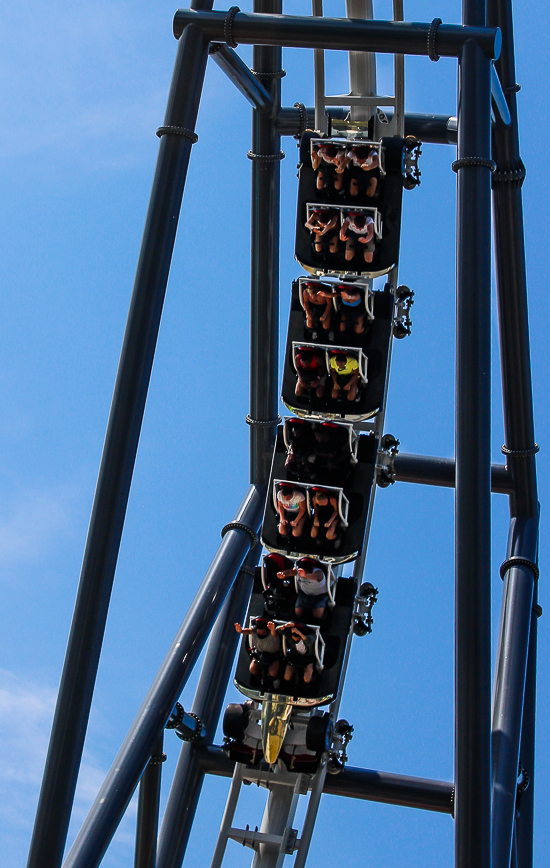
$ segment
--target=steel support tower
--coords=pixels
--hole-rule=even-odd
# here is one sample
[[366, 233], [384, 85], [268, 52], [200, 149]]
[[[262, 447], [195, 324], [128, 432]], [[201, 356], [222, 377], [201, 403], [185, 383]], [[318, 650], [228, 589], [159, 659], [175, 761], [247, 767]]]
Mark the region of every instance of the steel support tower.
[[[413, 806], [454, 815], [457, 868], [529, 868], [532, 866], [538, 515], [521, 188], [525, 172], [519, 150], [511, 0], [463, 0], [462, 25], [375, 20], [359, 12], [369, 1], [355, 0], [349, 19], [326, 19], [315, 2], [316, 16], [284, 16], [282, 0], [254, 0], [254, 12], [212, 11], [213, 0], [192, 0], [191, 9], [176, 12], [173, 29], [179, 44], [164, 122], [159, 131], [160, 147], [84, 555], [83, 565], [29, 855], [28, 868], [98, 868], [131, 798], [140, 783], [136, 868], [180, 868], [205, 774], [234, 775], [234, 765], [213, 742], [239, 638], [230, 627], [243, 616], [260, 554], [258, 539], [278, 418], [278, 269], [281, 136], [300, 136], [307, 127], [325, 130], [322, 50], [350, 51], [352, 77], [367, 76], [373, 53], [396, 55], [396, 82], [403, 55], [458, 59], [458, 118], [399, 114], [399, 100], [393, 104], [394, 121], [425, 142], [457, 145], [456, 461], [401, 454], [394, 458], [395, 480], [455, 488], [455, 778], [453, 784], [349, 768], [333, 779], [320, 774], [313, 783], [303, 836], [312, 832], [321, 792]], [[63, 857], [206, 67], [210, 54], [254, 107], [250, 156], [252, 165], [250, 483], [234, 519], [222, 529], [223, 541], [68, 855]], [[183, 745], [158, 842], [160, 767], [164, 728], [198, 658], [210, 637], [192, 712], [185, 720], [197, 738]], [[495, 677], [492, 685], [490, 623], [490, 495], [492, 490], [508, 495], [510, 505], [509, 545], [500, 572], [504, 583]], [[503, 396], [506, 465], [490, 465], [490, 297], [491, 297], [491, 233], [494, 232]], [[301, 105], [281, 107], [282, 46], [310, 48], [317, 54], [315, 110]], [[286, 805], [273, 801], [269, 828], [285, 828], [293, 797], [308, 791], [308, 783], [287, 787]], [[333, 116], [358, 121], [366, 103], [324, 103]], [[233, 49], [239, 44], [253, 44], [253, 73]], [[258, 846], [255, 866], [282, 864]], [[302, 866], [308, 848], [295, 859]]]

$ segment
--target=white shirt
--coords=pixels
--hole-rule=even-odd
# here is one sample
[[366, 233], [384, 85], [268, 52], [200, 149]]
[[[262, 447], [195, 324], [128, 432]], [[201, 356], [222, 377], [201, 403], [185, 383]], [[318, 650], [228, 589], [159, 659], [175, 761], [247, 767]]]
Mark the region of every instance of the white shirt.
[[311, 578], [303, 577], [298, 574], [297, 579], [299, 589], [305, 593], [310, 595], [315, 596], [327, 593], [327, 581], [323, 571], [319, 568], [313, 568], [312, 575], [316, 578]]

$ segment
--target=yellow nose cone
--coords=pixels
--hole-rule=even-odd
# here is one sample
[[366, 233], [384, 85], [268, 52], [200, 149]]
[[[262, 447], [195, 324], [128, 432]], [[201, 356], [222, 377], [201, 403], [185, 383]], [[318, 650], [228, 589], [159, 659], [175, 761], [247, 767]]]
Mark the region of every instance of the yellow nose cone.
[[287, 701], [287, 697], [269, 694], [262, 704], [261, 728], [262, 732], [262, 744], [265, 761], [269, 764], [274, 764], [277, 760], [288, 729], [292, 707]]

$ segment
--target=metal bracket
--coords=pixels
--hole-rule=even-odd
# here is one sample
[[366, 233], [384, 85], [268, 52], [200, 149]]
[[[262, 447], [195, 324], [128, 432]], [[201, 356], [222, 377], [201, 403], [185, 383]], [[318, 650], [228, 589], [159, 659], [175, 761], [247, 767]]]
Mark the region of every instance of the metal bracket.
[[533, 446], [523, 450], [514, 450], [504, 445], [501, 447], [501, 451], [503, 454], [508, 455], [515, 457], [528, 457], [533, 456], [541, 450], [539, 446], [536, 442]]
[[427, 38], [427, 52], [430, 60], [434, 62], [439, 61], [440, 57], [436, 50], [435, 44], [436, 40], [437, 31], [443, 20], [439, 18], [434, 18], [430, 25]]
[[501, 579], [504, 579], [506, 572], [513, 567], [518, 566], [524, 566], [530, 569], [533, 573], [535, 581], [537, 581], [539, 577], [539, 570], [537, 565], [528, 559], [518, 556], [512, 556], [503, 562], [500, 568], [500, 573]]
[[224, 37], [227, 45], [232, 48], [236, 48], [238, 44], [234, 39], [232, 30], [234, 19], [237, 13], [241, 11], [238, 6], [232, 6], [228, 12], [224, 22]]
[[456, 173], [461, 169], [465, 167], [479, 166], [488, 168], [493, 174], [496, 170], [496, 163], [491, 159], [480, 157], [465, 157], [452, 162], [452, 170]]
[[421, 172], [419, 166], [419, 159], [422, 153], [422, 143], [417, 140], [415, 136], [410, 135], [405, 138], [404, 153], [404, 169], [403, 174], [404, 178], [403, 183], [405, 189], [413, 189], [420, 185]]
[[165, 135], [176, 135], [191, 139], [192, 144], [198, 143], [198, 135], [187, 128], [175, 126], [162, 126], [157, 129], [156, 134], [159, 138]]
[[255, 851], [257, 851], [260, 844], [267, 844], [278, 845], [285, 855], [290, 855], [298, 849], [299, 842], [297, 836], [299, 832], [295, 829], [290, 829], [283, 835], [277, 835], [258, 831], [257, 825], [253, 831], [248, 825], [244, 830], [232, 827], [228, 833], [228, 837]]
[[227, 524], [222, 528], [221, 533], [222, 539], [226, 534], [227, 532], [233, 529], [238, 530], [243, 530], [250, 536], [251, 540], [251, 549], [257, 544], [257, 537], [255, 532], [245, 524], [241, 522], [235, 521]]
[[354, 605], [354, 634], [361, 636], [371, 633], [373, 622], [372, 609], [378, 598], [378, 588], [376, 588], [370, 583], [364, 583], [355, 598]]
[[293, 107], [297, 108], [299, 114], [300, 120], [300, 125], [298, 133], [294, 137], [295, 139], [300, 140], [307, 127], [307, 112], [306, 108], [304, 104], [299, 102], [295, 102]]
[[285, 158], [285, 153], [281, 151], [277, 154], [269, 154], [265, 155], [259, 154], [255, 154], [250, 149], [247, 153], [247, 156], [250, 160], [262, 162], [275, 162], [280, 161]]
[[382, 437], [377, 455], [376, 472], [376, 481], [379, 486], [384, 488], [395, 483], [395, 475], [394, 460], [396, 455], [398, 454], [400, 441], [390, 434], [387, 434]]
[[271, 427], [281, 425], [282, 419], [278, 414], [276, 418], [269, 420], [259, 420], [253, 419], [248, 413], [245, 419], [246, 423], [251, 426], [264, 427]]
[[159, 755], [152, 755], [149, 761], [148, 765], [152, 766], [161, 764], [165, 762], [167, 758], [167, 754], [163, 753]]
[[414, 291], [404, 285], [400, 285], [397, 289], [395, 293], [396, 300], [392, 325], [393, 336], [397, 339], [403, 339], [411, 334], [412, 322], [410, 318], [410, 311], [414, 301]]
[[267, 78], [276, 79], [286, 77], [287, 74], [285, 70], [283, 69], [271, 72], [261, 72], [251, 69], [252, 75], [262, 78]]
[[169, 719], [166, 725], [166, 729], [173, 729], [181, 740], [188, 742], [195, 742], [204, 737], [205, 733], [205, 729], [199, 716], [192, 712], [186, 712], [180, 702], [176, 702]]

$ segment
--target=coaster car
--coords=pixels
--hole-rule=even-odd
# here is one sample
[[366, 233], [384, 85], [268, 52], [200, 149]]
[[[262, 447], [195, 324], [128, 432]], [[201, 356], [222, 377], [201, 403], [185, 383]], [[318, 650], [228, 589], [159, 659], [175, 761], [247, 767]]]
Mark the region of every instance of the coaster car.
[[[326, 614], [321, 623], [311, 623], [311, 619], [301, 620], [302, 632], [306, 631], [309, 638], [307, 652], [301, 659], [314, 664], [313, 678], [307, 684], [301, 671], [295, 672], [291, 680], [284, 681], [288, 662], [296, 668], [296, 651], [291, 639], [292, 628], [283, 629], [288, 622], [282, 619], [273, 620], [282, 635], [281, 641], [280, 664], [277, 675], [269, 676], [268, 665], [270, 661], [266, 660], [262, 672], [255, 674], [250, 670], [254, 651], [251, 634], [243, 635], [235, 676], [235, 685], [247, 698], [262, 702], [273, 696], [279, 697], [281, 702], [303, 708], [311, 708], [331, 702], [336, 695], [340, 681], [347, 641], [353, 630], [355, 618], [357, 583], [355, 579], [340, 578], [336, 581], [332, 576], [331, 587], [333, 606], [327, 606]], [[245, 623], [250, 627], [256, 619], [267, 617], [261, 577], [257, 571]], [[291, 622], [297, 624], [299, 620], [295, 615]], [[306, 668], [300, 662], [300, 669]]]
[[[298, 415], [339, 420], [358, 421], [375, 415], [382, 408], [385, 393], [392, 325], [396, 303], [389, 284], [381, 291], [374, 292], [367, 284], [327, 280], [317, 281], [301, 278], [293, 283], [291, 305], [283, 372], [282, 399], [286, 406]], [[348, 401], [346, 392], [342, 390], [336, 398], [332, 398], [333, 384], [330, 369], [330, 355], [333, 350], [355, 355], [360, 367], [361, 385], [354, 401]], [[308, 318], [312, 328], [307, 326], [306, 295], [310, 292], [308, 284], [313, 284], [312, 290], [315, 295], [317, 289], [332, 302], [328, 330], [320, 321], [321, 316], [326, 316], [326, 304], [318, 307], [324, 312], [317, 316], [321, 328], [315, 328], [315, 312]], [[354, 308], [342, 304], [342, 294], [354, 300], [358, 295], [362, 302]], [[314, 359], [313, 364], [307, 364], [307, 356]], [[363, 312], [362, 323], [359, 314], [356, 310]], [[361, 332], [355, 331], [359, 321]]]
[[[303, 470], [289, 469], [286, 464], [288, 454], [283, 425], [278, 427], [270, 480], [262, 530], [262, 542], [268, 550], [293, 558], [308, 555], [332, 563], [342, 563], [353, 559], [359, 555], [362, 549], [371, 491], [373, 485], [378, 439], [373, 434], [357, 435], [348, 428], [348, 435], [351, 439], [352, 458], [356, 459], [340, 486], [333, 485], [334, 477], [326, 465], [318, 467], [315, 483], [306, 482]], [[336, 501], [338, 510], [339, 534], [336, 540], [327, 540], [325, 535], [311, 536], [315, 517], [313, 500], [317, 488], [325, 491]], [[279, 532], [281, 521], [279, 493], [285, 490], [297, 499], [303, 498], [304, 511], [302, 524], [287, 529], [284, 535]]]
[[[307, 130], [301, 141], [295, 254], [299, 263], [312, 274], [346, 273], [376, 276], [386, 273], [398, 263], [402, 191], [407, 178], [406, 156], [411, 148], [400, 137], [387, 137], [376, 143], [365, 139], [322, 138], [316, 133]], [[373, 221], [374, 237], [363, 221], [367, 217]]]

